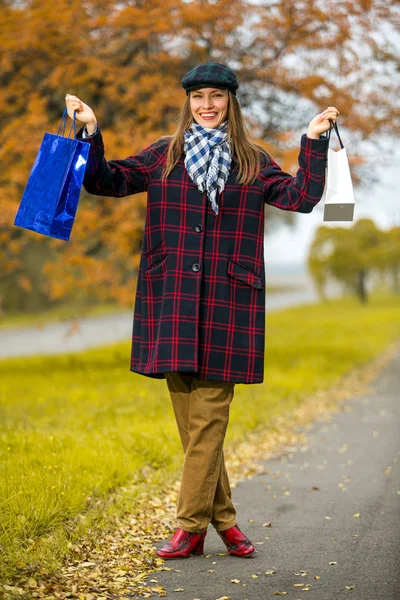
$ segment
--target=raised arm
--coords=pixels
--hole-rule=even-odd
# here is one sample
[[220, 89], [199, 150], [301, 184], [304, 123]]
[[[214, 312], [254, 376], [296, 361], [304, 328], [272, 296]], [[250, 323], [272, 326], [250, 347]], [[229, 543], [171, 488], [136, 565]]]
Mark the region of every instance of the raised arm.
[[[90, 143], [90, 151], [83, 184], [86, 190], [93, 195], [120, 197], [146, 191], [152, 174], [160, 165], [162, 161], [167, 142], [163, 144], [157, 143], [146, 148], [138, 154], [124, 159], [107, 161], [104, 154], [104, 145], [101, 132], [98, 126], [96, 117], [92, 109], [78, 98], [68, 94], [65, 98], [69, 116], [73, 118], [74, 111], [77, 111], [76, 119], [85, 124], [85, 129], [88, 136], [84, 140]], [[77, 135], [77, 139], [83, 139], [83, 128]]]
[[264, 194], [265, 202], [283, 210], [293, 211], [303, 213], [310, 213], [322, 197], [325, 183], [325, 171], [328, 139], [320, 139], [320, 135], [330, 128], [330, 121], [335, 121], [339, 113], [335, 107], [330, 107], [325, 111], [316, 116], [310, 123], [306, 134], [302, 135], [298, 160], [299, 168], [295, 176], [285, 172], [271, 159], [261, 171], [257, 181]]

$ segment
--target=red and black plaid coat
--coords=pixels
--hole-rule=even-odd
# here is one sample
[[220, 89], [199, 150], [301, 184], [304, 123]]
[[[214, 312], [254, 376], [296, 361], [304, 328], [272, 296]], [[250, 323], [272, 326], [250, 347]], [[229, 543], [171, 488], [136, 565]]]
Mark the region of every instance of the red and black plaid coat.
[[264, 367], [265, 306], [264, 235], [264, 201], [284, 210], [310, 213], [323, 194], [327, 140], [314, 140], [302, 136], [298, 171], [295, 177], [282, 171], [272, 159], [264, 165], [258, 178], [252, 185], [239, 185], [236, 180], [237, 170], [234, 164], [223, 193], [218, 196], [219, 214], [215, 215], [206, 194], [200, 193], [187, 174], [182, 158], [165, 182], [160, 176], [165, 162], [169, 138], [162, 139], [137, 154], [124, 160], [106, 161], [101, 132], [90, 138], [91, 149], [84, 181], [85, 190], [95, 195], [121, 197], [144, 191], [148, 193], [147, 210], [134, 313], [131, 362], [131, 371], [162, 379], [165, 372], [174, 371], [188, 372], [200, 378], [245, 383], [262, 383]]

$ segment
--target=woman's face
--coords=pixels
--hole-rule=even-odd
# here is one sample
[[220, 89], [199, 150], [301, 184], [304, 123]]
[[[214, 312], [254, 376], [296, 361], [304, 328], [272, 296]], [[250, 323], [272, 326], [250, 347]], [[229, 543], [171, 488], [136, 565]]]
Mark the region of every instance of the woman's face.
[[190, 92], [190, 105], [193, 118], [195, 122], [204, 127], [211, 128], [217, 128], [226, 118], [228, 109], [229, 95], [227, 90], [222, 90], [215, 88], [201, 88], [201, 89]]

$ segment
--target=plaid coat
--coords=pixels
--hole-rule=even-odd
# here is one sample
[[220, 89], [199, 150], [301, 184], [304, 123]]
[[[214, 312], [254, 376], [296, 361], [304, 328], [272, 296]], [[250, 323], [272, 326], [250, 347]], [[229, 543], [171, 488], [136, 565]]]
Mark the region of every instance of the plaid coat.
[[162, 138], [139, 153], [124, 160], [105, 161], [101, 131], [88, 140], [91, 148], [84, 181], [85, 190], [94, 195], [120, 197], [148, 191], [147, 209], [134, 312], [131, 361], [131, 371], [157, 378], [165, 378], [164, 372], [179, 371], [195, 374], [198, 378], [246, 383], [262, 383], [264, 367], [265, 317], [264, 222], [264, 201], [284, 210], [310, 213], [321, 198], [324, 186], [327, 139], [312, 140], [302, 135], [299, 157], [299, 169], [295, 177], [285, 172], [271, 159], [263, 167], [256, 181], [251, 185], [239, 185], [236, 180], [237, 168], [234, 163], [223, 193], [218, 196], [219, 215], [215, 215], [206, 194], [200, 193], [189, 178], [182, 158], [165, 183], [160, 179], [170, 139]]

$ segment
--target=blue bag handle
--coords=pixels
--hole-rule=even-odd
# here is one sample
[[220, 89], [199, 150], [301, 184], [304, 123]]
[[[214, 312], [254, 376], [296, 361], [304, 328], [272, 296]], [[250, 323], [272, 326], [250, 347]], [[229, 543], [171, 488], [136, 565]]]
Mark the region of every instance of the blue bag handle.
[[[67, 108], [65, 108], [58, 128], [57, 135], [57, 136], [60, 135], [65, 136], [65, 132], [67, 116], [68, 116]], [[70, 138], [71, 133], [73, 128], [74, 134], [74, 139], [76, 139], [76, 111], [74, 111], [74, 115], [70, 129], [70, 130], [67, 137]], [[61, 130], [61, 135], [60, 133]]]

